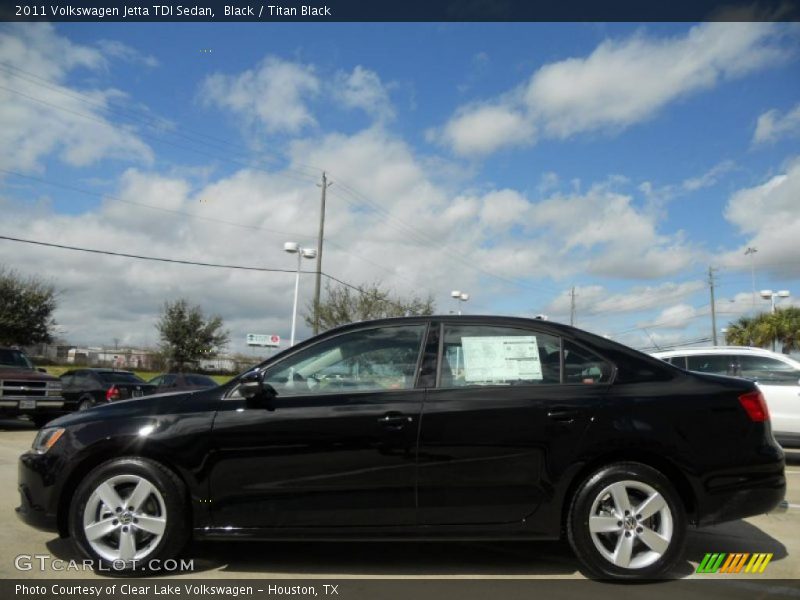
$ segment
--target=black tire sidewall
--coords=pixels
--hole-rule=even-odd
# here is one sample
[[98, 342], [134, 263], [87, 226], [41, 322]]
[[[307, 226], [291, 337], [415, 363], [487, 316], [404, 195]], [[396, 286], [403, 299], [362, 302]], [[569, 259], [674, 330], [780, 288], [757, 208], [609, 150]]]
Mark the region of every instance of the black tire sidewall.
[[85, 535], [83, 527], [83, 514], [89, 498], [100, 483], [116, 475], [136, 475], [146, 479], [157, 488], [163, 497], [167, 516], [167, 523], [163, 537], [153, 551], [134, 565], [136, 572], [148, 572], [147, 566], [150, 561], [156, 559], [163, 561], [174, 557], [181, 551], [188, 539], [189, 534], [184, 487], [176, 475], [160, 464], [150, 460], [136, 457], [124, 457], [111, 460], [92, 470], [79, 484], [72, 499], [69, 510], [69, 532], [74, 544], [82, 555], [94, 561], [97, 566], [118, 573], [131, 573], [132, 569], [129, 565], [121, 569], [119, 564], [113, 564], [99, 556], [91, 547]]
[[[669, 480], [658, 471], [644, 464], [627, 462], [608, 465], [598, 470], [588, 477], [579, 488], [573, 499], [568, 517], [568, 539], [574, 551], [585, 567], [591, 577], [602, 579], [662, 579], [682, 556], [688, 523], [683, 503]], [[617, 566], [605, 559], [594, 546], [589, 530], [590, 510], [595, 499], [602, 489], [613, 483], [626, 480], [640, 481], [652, 487], [664, 497], [671, 512], [673, 521], [673, 536], [667, 552], [652, 565], [639, 569], [625, 569]]]

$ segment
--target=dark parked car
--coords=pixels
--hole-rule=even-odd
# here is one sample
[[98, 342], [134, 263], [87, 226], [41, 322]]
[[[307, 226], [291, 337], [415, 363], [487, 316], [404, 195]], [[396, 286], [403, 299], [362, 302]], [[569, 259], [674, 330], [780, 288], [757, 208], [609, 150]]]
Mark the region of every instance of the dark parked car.
[[61, 377], [63, 388], [62, 392], [67, 410], [86, 410], [95, 406], [119, 400], [141, 397], [154, 391], [156, 387], [147, 383], [133, 372], [120, 370], [84, 368], [66, 372]]
[[155, 394], [180, 391], [189, 391], [212, 388], [218, 385], [216, 381], [207, 375], [187, 373], [167, 373], [153, 378], [148, 383], [156, 387], [151, 393]]
[[565, 535], [587, 572], [601, 578], [648, 578], [662, 575], [681, 559], [687, 529], [772, 511], [785, 496], [784, 454], [772, 437], [766, 404], [754, 383], [745, 380], [688, 372], [603, 338], [549, 321], [494, 317], [409, 317], [359, 323], [335, 329], [284, 351], [225, 385], [209, 390], [114, 403], [60, 418], [38, 434], [32, 449], [20, 458], [20, 515], [27, 523], [71, 537], [76, 548], [87, 557], [136, 570], [179, 553], [189, 539], [556, 539]]

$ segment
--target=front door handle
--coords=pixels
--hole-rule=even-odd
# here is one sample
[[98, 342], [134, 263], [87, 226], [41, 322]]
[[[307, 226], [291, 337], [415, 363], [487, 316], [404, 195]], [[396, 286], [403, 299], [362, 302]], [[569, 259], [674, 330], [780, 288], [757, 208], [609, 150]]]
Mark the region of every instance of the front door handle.
[[580, 411], [574, 409], [556, 408], [548, 411], [547, 416], [552, 420], [562, 423], [572, 423], [580, 413]]
[[399, 413], [388, 413], [378, 419], [378, 423], [387, 429], [394, 430], [402, 429], [407, 424], [413, 422], [413, 417]]

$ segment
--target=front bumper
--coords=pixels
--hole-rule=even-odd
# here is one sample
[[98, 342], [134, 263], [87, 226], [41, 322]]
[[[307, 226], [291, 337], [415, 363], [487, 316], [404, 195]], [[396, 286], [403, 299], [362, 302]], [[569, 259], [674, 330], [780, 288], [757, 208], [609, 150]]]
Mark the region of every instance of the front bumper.
[[59, 460], [56, 456], [47, 454], [41, 455], [32, 452], [27, 452], [20, 457], [18, 469], [18, 488], [20, 495], [20, 506], [16, 508], [17, 515], [23, 522], [36, 528], [47, 531], [57, 531], [57, 516], [58, 504], [56, 500], [58, 483], [56, 476], [59, 470]]

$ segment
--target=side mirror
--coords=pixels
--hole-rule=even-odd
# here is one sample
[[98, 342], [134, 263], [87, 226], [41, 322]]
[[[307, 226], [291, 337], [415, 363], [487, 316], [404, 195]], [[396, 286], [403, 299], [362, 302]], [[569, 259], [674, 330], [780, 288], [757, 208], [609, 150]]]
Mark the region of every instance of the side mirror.
[[239, 386], [239, 394], [244, 398], [248, 400], [252, 399], [260, 395], [262, 392], [263, 377], [261, 372], [257, 370], [246, 372], [241, 378]]
[[270, 384], [263, 381], [263, 373], [257, 370], [253, 370], [244, 374], [240, 380], [239, 389], [240, 395], [250, 403], [260, 403], [270, 410], [272, 409], [270, 405], [271, 401], [278, 395], [276, 390]]

